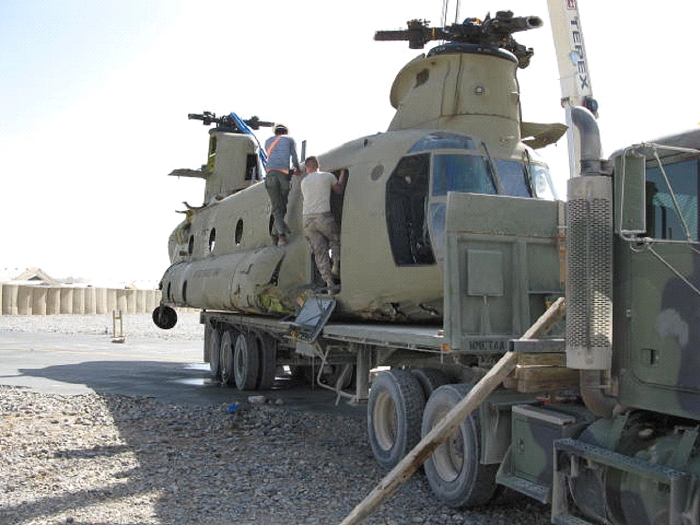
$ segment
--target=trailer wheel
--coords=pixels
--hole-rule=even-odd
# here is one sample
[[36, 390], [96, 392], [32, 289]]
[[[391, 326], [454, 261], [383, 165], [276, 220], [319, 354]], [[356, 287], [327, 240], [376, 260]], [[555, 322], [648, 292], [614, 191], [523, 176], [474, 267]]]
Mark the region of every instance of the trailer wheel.
[[[479, 413], [475, 411], [461, 423], [455, 431], [424, 463], [424, 469], [429, 483], [435, 495], [447, 505], [454, 508], [479, 506], [488, 503], [493, 497], [498, 486], [495, 480], [498, 465], [484, 465], [480, 464], [481, 448], [480, 440], [481, 434]], [[426, 436], [469, 391], [473, 385], [469, 384], [452, 384], [439, 387], [434, 391], [426, 404], [422, 425], [422, 436]]]
[[209, 335], [207, 341], [207, 351], [211, 378], [215, 380], [221, 380], [221, 361], [220, 357], [221, 353], [221, 331], [214, 327], [209, 330]]
[[413, 374], [405, 370], [382, 371], [373, 382], [369, 394], [367, 412], [369, 442], [376, 461], [385, 468], [394, 467], [420, 440], [421, 419], [425, 401], [421, 386]]
[[221, 338], [220, 351], [219, 355], [220, 359], [220, 378], [223, 385], [232, 385], [234, 382], [234, 351], [235, 345], [240, 333], [238, 330], [232, 328], [225, 331]]
[[233, 373], [236, 386], [239, 390], [254, 390], [257, 384], [259, 365], [258, 351], [254, 335], [246, 332], [241, 332], [236, 339], [233, 354]]
[[277, 341], [268, 334], [258, 331], [255, 335], [256, 346], [259, 358], [259, 368], [256, 387], [261, 390], [269, 390], [274, 384], [276, 372], [276, 359]]
[[423, 390], [426, 400], [428, 399], [434, 390], [441, 386], [450, 383], [447, 377], [441, 370], [433, 368], [420, 368], [418, 369], [412, 369], [411, 372], [419, 382]]

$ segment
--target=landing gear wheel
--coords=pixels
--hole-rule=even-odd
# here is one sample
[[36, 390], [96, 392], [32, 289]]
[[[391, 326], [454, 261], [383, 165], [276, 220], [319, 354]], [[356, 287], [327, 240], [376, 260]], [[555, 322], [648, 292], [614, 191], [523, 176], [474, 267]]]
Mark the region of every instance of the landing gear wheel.
[[221, 380], [221, 361], [220, 357], [221, 353], [221, 332], [216, 328], [212, 328], [207, 330], [209, 333], [207, 341], [208, 349], [208, 354], [210, 374], [211, 378], [215, 380]]
[[[480, 465], [481, 448], [480, 439], [481, 433], [479, 413], [475, 411], [461, 423], [455, 431], [424, 463], [424, 469], [429, 483], [435, 495], [447, 505], [454, 508], [479, 506], [488, 503], [493, 497], [498, 487], [495, 480], [498, 465]], [[422, 425], [422, 436], [427, 435], [444, 417], [472, 388], [472, 384], [452, 384], [441, 386], [435, 390], [426, 404]]]
[[240, 333], [237, 329], [230, 329], [225, 331], [221, 338], [220, 353], [220, 376], [222, 384], [227, 385], [232, 385], [234, 382], [234, 348]]
[[423, 391], [418, 381], [411, 372], [404, 370], [381, 371], [370, 387], [367, 411], [369, 443], [376, 461], [385, 468], [392, 468], [420, 441], [421, 418], [425, 402]]
[[177, 323], [177, 312], [171, 307], [161, 304], [152, 311], [152, 320], [156, 326], [162, 329], [172, 329]]
[[412, 369], [411, 372], [418, 380], [423, 390], [426, 400], [430, 398], [430, 396], [435, 389], [450, 382], [445, 374], [440, 370], [433, 368], [420, 368], [418, 369]]
[[254, 390], [257, 384], [259, 367], [258, 351], [254, 334], [243, 332], [236, 338], [233, 354], [233, 373], [236, 386], [239, 390]]
[[277, 341], [269, 335], [262, 332], [255, 333], [256, 346], [259, 358], [259, 367], [257, 381], [257, 389], [264, 390], [269, 390], [273, 385], [275, 380], [276, 366], [276, 359]]

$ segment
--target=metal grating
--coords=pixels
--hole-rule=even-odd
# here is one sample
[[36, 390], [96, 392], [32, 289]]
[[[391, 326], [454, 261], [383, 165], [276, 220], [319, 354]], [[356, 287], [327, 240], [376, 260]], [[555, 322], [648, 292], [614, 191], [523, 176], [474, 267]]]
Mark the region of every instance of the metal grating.
[[[605, 191], [610, 182], [601, 177], [584, 179], [571, 193], [584, 195], [571, 195], [567, 204], [568, 227], [567, 236], [567, 345], [568, 365], [576, 368], [587, 368], [596, 369], [607, 368], [612, 342], [612, 203]], [[593, 179], [602, 179], [600, 184]], [[578, 182], [571, 181], [573, 187]]]

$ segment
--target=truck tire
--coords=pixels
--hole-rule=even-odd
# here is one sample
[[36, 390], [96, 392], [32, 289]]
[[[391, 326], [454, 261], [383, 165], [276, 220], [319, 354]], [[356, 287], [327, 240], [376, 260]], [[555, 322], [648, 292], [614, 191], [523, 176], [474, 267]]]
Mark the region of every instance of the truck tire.
[[236, 339], [233, 352], [233, 374], [236, 387], [240, 390], [253, 390], [256, 388], [258, 379], [259, 363], [258, 351], [254, 335], [246, 332], [241, 332]]
[[422, 388], [413, 374], [406, 370], [381, 371], [372, 384], [369, 393], [367, 412], [369, 442], [376, 461], [385, 468], [392, 468], [419, 442], [422, 414], [425, 404]]
[[450, 383], [447, 377], [441, 370], [433, 368], [420, 368], [418, 369], [412, 369], [411, 372], [419, 382], [423, 390], [426, 400], [428, 399], [434, 390], [441, 386]]
[[255, 338], [259, 359], [259, 368], [256, 387], [260, 390], [267, 390], [271, 389], [275, 381], [276, 367], [276, 361], [277, 341], [269, 335], [263, 332], [256, 332]]
[[[498, 465], [484, 465], [480, 464], [481, 450], [481, 433], [479, 413], [475, 411], [463, 421], [451, 437], [438, 447], [435, 451], [424, 463], [424, 471], [433, 492], [443, 503], [454, 508], [482, 506], [489, 502], [494, 496], [498, 487], [495, 480]], [[441, 386], [434, 391], [426, 404], [422, 425], [422, 436], [427, 435], [439, 422], [469, 391], [473, 385], [469, 384], [452, 384]]]
[[212, 328], [209, 332], [209, 336], [206, 341], [207, 345], [207, 352], [211, 379], [217, 381], [221, 380], [221, 361], [220, 357], [221, 347], [221, 332], [216, 328]]
[[221, 337], [220, 352], [219, 351], [220, 362], [220, 375], [221, 383], [225, 385], [230, 385], [234, 384], [234, 348], [240, 333], [237, 329], [227, 329]]

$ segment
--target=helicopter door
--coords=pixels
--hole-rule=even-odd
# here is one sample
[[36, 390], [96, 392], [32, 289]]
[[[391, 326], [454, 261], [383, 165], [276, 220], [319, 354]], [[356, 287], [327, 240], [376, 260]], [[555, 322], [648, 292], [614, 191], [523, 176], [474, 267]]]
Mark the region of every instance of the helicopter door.
[[432, 249], [428, 226], [426, 220], [430, 167], [430, 155], [425, 153], [403, 157], [388, 180], [386, 188], [386, 212], [387, 228], [394, 261], [399, 266], [435, 264], [435, 259]]
[[[343, 190], [340, 194], [333, 191], [330, 194], [330, 202], [331, 212], [338, 227], [340, 238], [341, 236], [341, 252], [342, 250], [342, 218], [345, 192], [343, 187]], [[318, 286], [324, 286], [324, 281], [315, 263], [313, 255], [309, 254], [310, 265], [312, 273], [312, 283]], [[346, 174], [345, 183], [346, 187], [349, 176], [349, 172], [347, 168], [331, 171], [339, 179], [344, 170]], [[336, 276], [336, 282], [340, 278], [340, 274]], [[339, 269], [342, 273], [342, 268]]]

